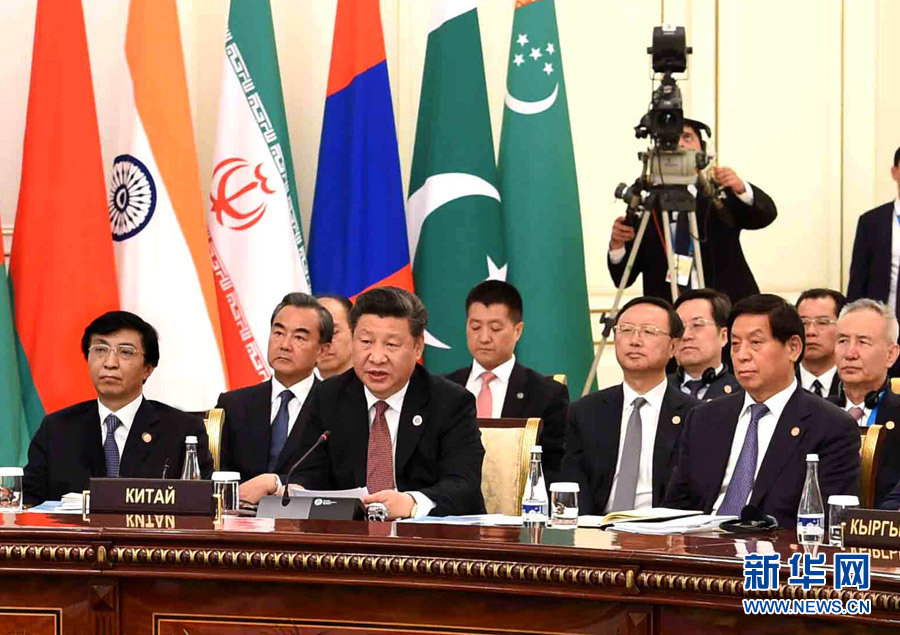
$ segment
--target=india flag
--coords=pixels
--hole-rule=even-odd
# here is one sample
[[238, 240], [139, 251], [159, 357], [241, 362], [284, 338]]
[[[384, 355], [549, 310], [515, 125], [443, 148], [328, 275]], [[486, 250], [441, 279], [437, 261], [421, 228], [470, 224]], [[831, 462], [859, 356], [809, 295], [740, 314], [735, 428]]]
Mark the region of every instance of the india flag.
[[283, 96], [269, 0], [232, 0], [224, 48], [222, 81], [213, 174], [207, 211], [218, 302], [230, 387], [235, 388], [255, 384], [269, 377], [265, 354], [271, 311], [287, 292], [310, 290]]
[[125, 64], [122, 71], [120, 117], [108, 193], [122, 308], [138, 314], [158, 329], [160, 340], [160, 364], [145, 386], [145, 395], [188, 410], [210, 408], [225, 385], [218, 313], [196, 154], [175, 0], [131, 0], [125, 42]]

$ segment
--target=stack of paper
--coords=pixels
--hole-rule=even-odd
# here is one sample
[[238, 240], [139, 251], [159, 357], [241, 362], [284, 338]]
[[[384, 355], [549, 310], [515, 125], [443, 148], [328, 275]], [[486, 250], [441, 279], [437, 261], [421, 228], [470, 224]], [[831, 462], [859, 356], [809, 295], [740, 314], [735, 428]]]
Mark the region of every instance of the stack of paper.
[[690, 516], [658, 521], [629, 521], [613, 523], [611, 529], [622, 532], [651, 535], [683, 534], [704, 532], [717, 529], [722, 522], [738, 518], [737, 516], [699, 515]]
[[83, 494], [73, 492], [63, 495], [61, 502], [60, 511], [73, 511], [81, 512], [83, 508]]

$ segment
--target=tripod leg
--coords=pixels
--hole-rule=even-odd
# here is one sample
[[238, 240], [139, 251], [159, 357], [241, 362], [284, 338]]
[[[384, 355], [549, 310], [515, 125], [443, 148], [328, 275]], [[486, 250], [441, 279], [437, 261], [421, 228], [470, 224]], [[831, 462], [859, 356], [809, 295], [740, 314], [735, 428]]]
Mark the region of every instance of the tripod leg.
[[627, 260], [625, 268], [614, 299], [613, 305], [608, 315], [601, 340], [595, 352], [587, 379], [583, 388], [582, 397], [588, 394], [595, 378], [599, 362], [606, 345], [619, 307], [639, 250], [650, 218], [650, 212], [646, 211], [641, 213], [641, 219], [633, 245]]
[[666, 210], [662, 210], [662, 218], [665, 246], [672, 298], [673, 303], [679, 297], [677, 272], [675, 268], [674, 255], [671, 232], [670, 219], [670, 213]]
[[696, 210], [694, 209], [688, 212], [689, 225], [693, 247], [694, 266], [697, 273], [698, 284], [700, 288], [705, 288], [705, 278], [702, 261], [702, 255], [701, 255], [697, 221], [696, 216]]

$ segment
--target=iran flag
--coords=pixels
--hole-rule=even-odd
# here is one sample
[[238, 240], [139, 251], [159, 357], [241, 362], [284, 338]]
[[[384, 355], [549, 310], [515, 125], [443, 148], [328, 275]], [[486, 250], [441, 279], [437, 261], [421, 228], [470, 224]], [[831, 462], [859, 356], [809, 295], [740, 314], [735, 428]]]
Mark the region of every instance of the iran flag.
[[175, 0], [131, 0], [124, 49], [119, 117], [108, 195], [122, 309], [136, 313], [159, 330], [160, 363], [145, 385], [145, 396], [191, 411], [212, 408], [220, 392], [226, 388], [214, 279], [210, 256]]

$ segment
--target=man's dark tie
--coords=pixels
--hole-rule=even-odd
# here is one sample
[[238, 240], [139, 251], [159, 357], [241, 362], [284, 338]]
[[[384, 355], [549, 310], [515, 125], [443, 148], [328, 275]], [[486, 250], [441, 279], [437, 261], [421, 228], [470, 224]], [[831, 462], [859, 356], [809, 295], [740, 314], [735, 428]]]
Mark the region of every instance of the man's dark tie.
[[689, 389], [690, 393], [693, 397], [698, 398], [698, 394], [705, 384], [704, 384], [703, 380], [692, 379], [687, 381], [684, 385]]
[[369, 493], [373, 493], [394, 488], [393, 447], [388, 424], [386, 418], [386, 412], [389, 406], [386, 401], [378, 401], [375, 405], [375, 415], [369, 435], [367, 454], [367, 486]]
[[118, 448], [115, 439], [115, 431], [123, 423], [113, 414], [109, 414], [105, 419], [105, 423], [107, 432], [104, 442], [104, 451], [107, 477], [118, 477], [120, 458]]
[[756, 469], [758, 456], [758, 422], [769, 410], [765, 404], [751, 404], [750, 409], [750, 419], [743, 445], [740, 452], [727, 490], [722, 504], [716, 513], [720, 515], [734, 515], [739, 516], [751, 493], [755, 482]]
[[637, 397], [633, 402], [633, 410], [627, 423], [619, 470], [613, 502], [610, 511], [617, 511], [634, 509], [637, 485], [640, 471], [640, 463], [642, 443], [642, 424], [640, 414], [640, 408], [648, 402], [642, 397]]
[[291, 391], [286, 389], [280, 394], [281, 402], [279, 409], [272, 424], [271, 434], [270, 450], [267, 471], [274, 472], [276, 466], [281, 452], [285, 444], [288, 434], [289, 413], [288, 404], [295, 397]]
[[824, 388], [818, 379], [815, 379], [811, 386], [812, 390], [816, 395], [820, 397], [824, 397]]

